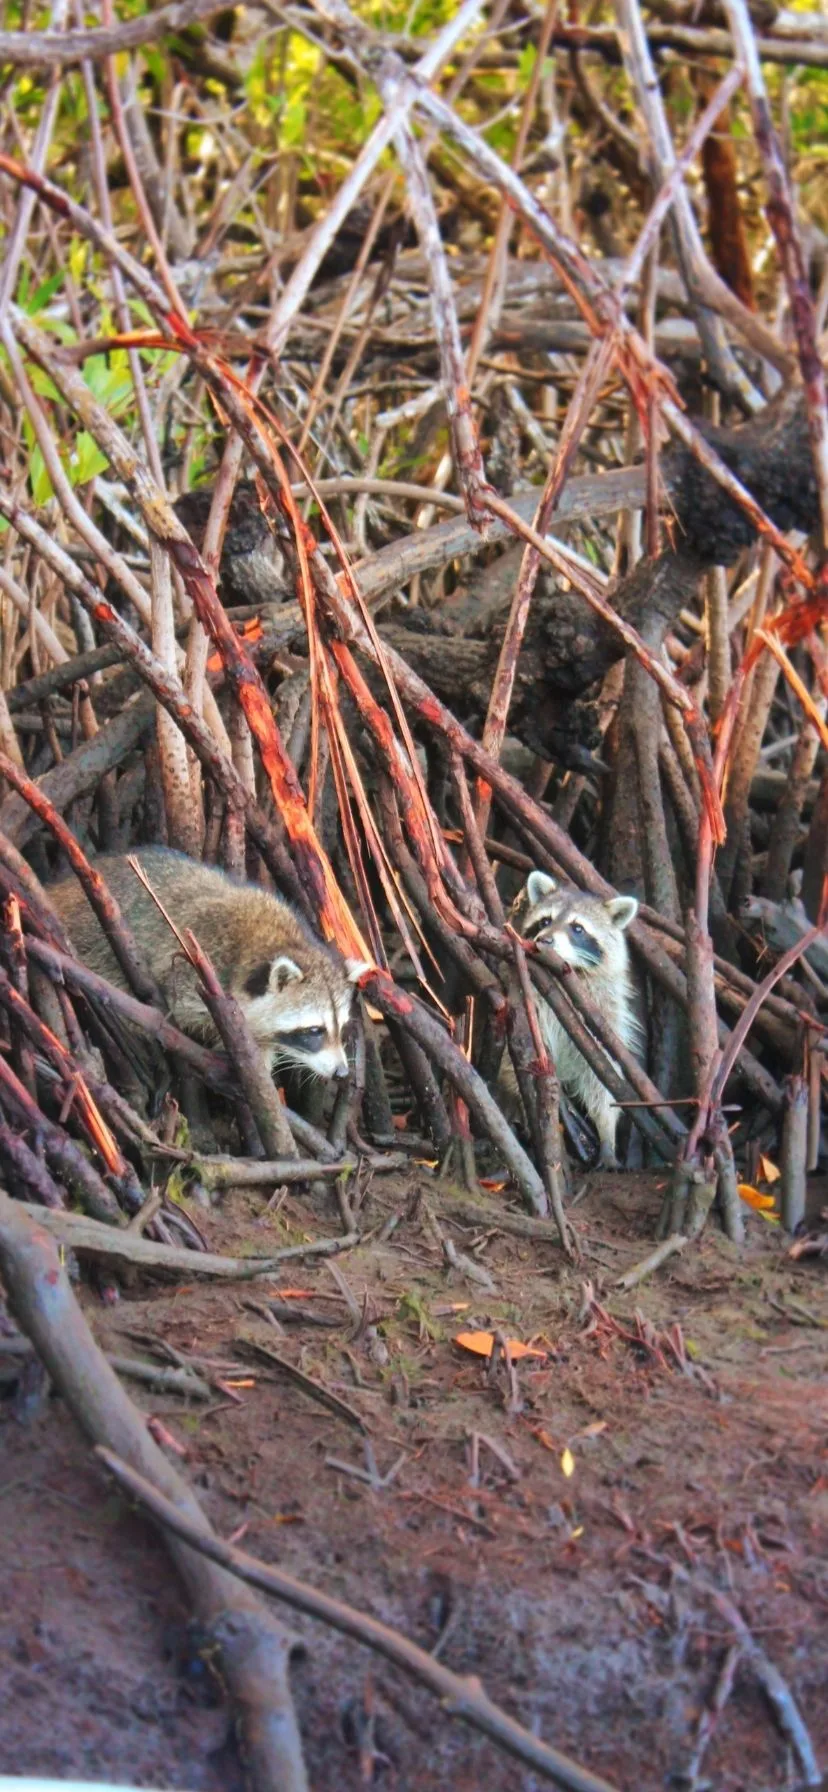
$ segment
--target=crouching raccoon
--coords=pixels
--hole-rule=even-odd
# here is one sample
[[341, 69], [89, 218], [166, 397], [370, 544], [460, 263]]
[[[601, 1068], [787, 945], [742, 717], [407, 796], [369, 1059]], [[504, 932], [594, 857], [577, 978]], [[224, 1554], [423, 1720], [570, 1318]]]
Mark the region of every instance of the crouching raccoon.
[[[178, 930], [190, 929], [210, 958], [223, 988], [237, 999], [269, 1069], [296, 1066], [325, 1079], [344, 1077], [349, 1070], [343, 1035], [351, 1014], [355, 983], [368, 966], [360, 961], [346, 960], [316, 937], [287, 902], [256, 886], [235, 883], [221, 871], [166, 848], [142, 846], [134, 855]], [[148, 967], [165, 996], [171, 1017], [180, 1030], [210, 1045], [217, 1042], [214, 1024], [201, 998], [198, 976], [184, 957], [173, 932], [123, 854], [100, 855], [95, 864], [118, 903]], [[120, 988], [127, 988], [123, 973], [79, 882], [72, 876], [50, 887], [48, 894], [80, 958], [93, 970]]]

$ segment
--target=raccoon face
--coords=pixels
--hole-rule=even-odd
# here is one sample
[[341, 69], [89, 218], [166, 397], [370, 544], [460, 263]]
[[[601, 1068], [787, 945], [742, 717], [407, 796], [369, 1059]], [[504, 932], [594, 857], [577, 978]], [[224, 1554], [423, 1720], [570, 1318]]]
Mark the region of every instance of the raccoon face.
[[605, 900], [587, 895], [573, 888], [559, 886], [555, 879], [539, 871], [533, 871], [527, 880], [525, 898], [528, 905], [521, 931], [525, 937], [550, 946], [565, 962], [586, 975], [593, 974], [602, 967], [609, 971], [626, 963], [627, 948], [622, 936], [639, 911], [636, 898], [619, 896]]
[[338, 960], [319, 949], [303, 967], [298, 957], [283, 953], [254, 965], [244, 976], [238, 994], [248, 1025], [272, 1071], [282, 1065], [298, 1066], [323, 1079], [342, 1079], [348, 1075], [348, 1059], [343, 1037], [351, 1017], [355, 984], [370, 965], [356, 960]]

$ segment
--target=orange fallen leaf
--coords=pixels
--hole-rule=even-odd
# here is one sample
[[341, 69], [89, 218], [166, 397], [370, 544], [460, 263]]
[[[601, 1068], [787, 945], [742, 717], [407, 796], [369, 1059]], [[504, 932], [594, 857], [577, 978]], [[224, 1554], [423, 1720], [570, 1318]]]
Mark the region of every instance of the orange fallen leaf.
[[[457, 1334], [453, 1341], [462, 1348], [474, 1354], [487, 1357], [491, 1356], [495, 1343], [495, 1336], [490, 1332], [481, 1331]], [[547, 1352], [528, 1346], [517, 1340], [509, 1339], [507, 1343], [513, 1360], [529, 1357], [545, 1359]]]
[[738, 1183], [738, 1192], [742, 1201], [754, 1210], [760, 1212], [775, 1208], [775, 1197], [770, 1194], [763, 1193], [748, 1183]]
[[766, 1155], [760, 1155], [759, 1162], [759, 1171], [761, 1180], [770, 1184], [774, 1183], [781, 1177], [781, 1171]]
[[493, 1192], [503, 1192], [507, 1186], [507, 1182], [504, 1180], [489, 1178], [480, 1178], [479, 1181], [481, 1187]]

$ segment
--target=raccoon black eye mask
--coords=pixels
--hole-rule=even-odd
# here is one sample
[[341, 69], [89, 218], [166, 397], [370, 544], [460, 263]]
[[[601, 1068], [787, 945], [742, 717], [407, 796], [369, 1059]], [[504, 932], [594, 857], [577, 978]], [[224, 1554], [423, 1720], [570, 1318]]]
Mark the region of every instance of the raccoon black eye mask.
[[295, 1028], [284, 1032], [277, 1033], [275, 1037], [278, 1043], [286, 1047], [311, 1054], [322, 1049], [327, 1041], [327, 1031], [324, 1027]]

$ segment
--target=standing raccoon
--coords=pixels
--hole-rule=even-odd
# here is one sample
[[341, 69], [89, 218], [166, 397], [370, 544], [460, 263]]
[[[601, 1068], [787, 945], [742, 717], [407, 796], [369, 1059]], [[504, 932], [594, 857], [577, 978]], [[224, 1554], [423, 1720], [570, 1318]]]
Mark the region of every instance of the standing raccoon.
[[[639, 1058], [644, 1040], [625, 933], [639, 909], [636, 898], [620, 896], [604, 900], [571, 887], [560, 887], [555, 879], [539, 871], [530, 873], [521, 902], [526, 906], [521, 929], [523, 936], [549, 946], [588, 982], [589, 992], [622, 1042]], [[535, 993], [539, 1026], [555, 1063], [562, 1087], [581, 1105], [596, 1127], [600, 1147], [598, 1164], [617, 1168], [615, 1147], [619, 1113], [611, 1097], [546, 1002]]]
[[[351, 1014], [355, 983], [368, 965], [343, 959], [314, 935], [290, 905], [261, 888], [236, 883], [219, 870], [163, 847], [139, 848], [134, 855], [180, 933], [189, 928], [211, 960], [223, 988], [238, 1000], [251, 1032], [271, 1070], [279, 1066], [299, 1066], [324, 1079], [346, 1076], [349, 1067], [342, 1035]], [[101, 855], [95, 862], [130, 927], [147, 965], [165, 995], [172, 1018], [184, 1033], [214, 1044], [218, 1037], [201, 997], [199, 981], [162, 914], [122, 854]], [[72, 876], [48, 888], [50, 901], [62, 920], [79, 955], [90, 968], [119, 987], [127, 988], [124, 976], [79, 882]]]

